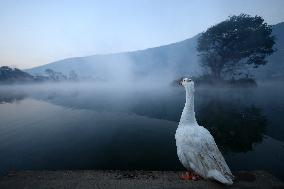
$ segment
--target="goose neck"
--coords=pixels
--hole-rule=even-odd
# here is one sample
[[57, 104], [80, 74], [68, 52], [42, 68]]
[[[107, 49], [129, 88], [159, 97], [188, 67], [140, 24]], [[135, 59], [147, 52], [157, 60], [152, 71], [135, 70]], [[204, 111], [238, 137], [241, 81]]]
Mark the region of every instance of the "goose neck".
[[186, 86], [185, 88], [186, 90], [186, 100], [184, 108], [181, 116], [180, 123], [179, 125], [184, 126], [188, 126], [197, 125], [197, 122], [195, 117], [194, 106], [194, 90]]

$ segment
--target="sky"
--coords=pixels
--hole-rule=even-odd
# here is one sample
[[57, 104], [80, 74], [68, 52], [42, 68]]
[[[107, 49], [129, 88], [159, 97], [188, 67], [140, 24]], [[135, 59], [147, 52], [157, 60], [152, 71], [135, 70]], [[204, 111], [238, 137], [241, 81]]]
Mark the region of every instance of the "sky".
[[243, 13], [262, 16], [268, 24], [276, 24], [284, 21], [284, 0], [167, 0], [51, 0], [0, 0], [0, 66], [6, 65], [22, 69], [30, 68], [66, 58], [99, 54], [103, 54], [144, 49], [163, 45], [180, 41], [191, 37], [205, 30], [209, 27], [228, 18], [228, 16], [237, 15]]

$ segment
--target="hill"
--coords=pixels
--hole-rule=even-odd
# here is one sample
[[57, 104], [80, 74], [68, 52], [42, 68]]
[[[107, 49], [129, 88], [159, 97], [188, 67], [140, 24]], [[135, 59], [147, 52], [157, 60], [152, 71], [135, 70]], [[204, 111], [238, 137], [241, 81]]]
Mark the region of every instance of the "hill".
[[[43, 73], [45, 69], [52, 69], [67, 74], [73, 69], [81, 78], [90, 78], [102, 80], [115, 79], [124, 79], [144, 77], [164, 77], [171, 79], [185, 75], [197, 75], [201, 73], [201, 69], [198, 62], [198, 57], [196, 49], [197, 40], [199, 35], [196, 36], [183, 41], [163, 46], [136, 51], [111, 54], [97, 55], [64, 59], [52, 63], [26, 70], [28, 72], [35, 75]], [[282, 22], [273, 26], [273, 33], [276, 37], [276, 46], [278, 51], [268, 58], [268, 64], [253, 71], [253, 73], [257, 79], [261, 80], [268, 79], [284, 79], [284, 22]]]
[[144, 50], [111, 54], [87, 56], [88, 57], [82, 57], [70, 58], [58, 61], [45, 65], [26, 70], [28, 73], [36, 75], [44, 73], [44, 69], [51, 69], [67, 74], [73, 69], [81, 78], [89, 78], [105, 80], [109, 78], [120, 79], [128, 79], [131, 77], [141, 77], [162, 76], [175, 77], [175, 75], [184, 74], [195, 74], [199, 71], [199, 67], [197, 63], [197, 53], [195, 49], [197, 39], [197, 35], [195, 37], [176, 43]]
[[14, 69], [7, 66], [3, 66], [1, 67], [0, 68], [0, 83], [8, 83], [6, 84], [15, 83], [19, 83], [35, 81], [35, 78], [31, 75], [16, 68]]
[[276, 45], [275, 45], [277, 50], [272, 56], [268, 57], [268, 63], [264, 66], [263, 66], [256, 70], [255, 74], [258, 79], [264, 80], [268, 79], [273, 80], [280, 80], [278, 79], [284, 80], [284, 22], [283, 22], [273, 26], [273, 35], [275, 35], [276, 39]]

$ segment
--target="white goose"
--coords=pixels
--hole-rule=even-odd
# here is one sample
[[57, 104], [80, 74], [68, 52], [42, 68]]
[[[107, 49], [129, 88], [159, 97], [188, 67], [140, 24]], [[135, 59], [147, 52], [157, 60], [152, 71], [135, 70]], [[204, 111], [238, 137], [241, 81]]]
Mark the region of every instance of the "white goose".
[[184, 86], [186, 91], [186, 101], [175, 136], [177, 149], [177, 152], [179, 159], [185, 168], [194, 172], [190, 174], [182, 175], [182, 179], [195, 180], [199, 175], [204, 178], [213, 179], [228, 185], [233, 184], [233, 179], [234, 177], [231, 172], [223, 157], [216, 144], [213, 137], [207, 129], [202, 126], [199, 126], [197, 122], [195, 117], [194, 106], [194, 83], [191, 79], [185, 78], [181, 80], [180, 84]]

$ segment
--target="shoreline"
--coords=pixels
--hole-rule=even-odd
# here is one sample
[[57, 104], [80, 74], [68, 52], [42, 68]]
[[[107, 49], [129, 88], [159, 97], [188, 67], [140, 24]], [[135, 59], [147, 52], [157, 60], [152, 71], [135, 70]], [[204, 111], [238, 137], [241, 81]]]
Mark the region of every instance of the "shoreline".
[[52, 188], [61, 189], [65, 188], [72, 189], [78, 189], [82, 188], [87, 189], [92, 188], [96, 189], [113, 188], [118, 189], [145, 188], [149, 189], [153, 188], [174, 189], [192, 188], [197, 189], [206, 188], [210, 189], [233, 188], [267, 189], [272, 188], [284, 188], [284, 183], [279, 179], [278, 179], [271, 174], [265, 171], [238, 171], [233, 173], [236, 177], [233, 186], [226, 186], [216, 182], [208, 180], [190, 181], [185, 181], [180, 179], [181, 171], [131, 171], [109, 170], [105, 171], [99, 170], [77, 170], [71, 171], [65, 170], [67, 171], [25, 171], [11, 172], [4, 176], [0, 177], [0, 189], [15, 189], [26, 188], [37, 189], [46, 188], [44, 189]]

